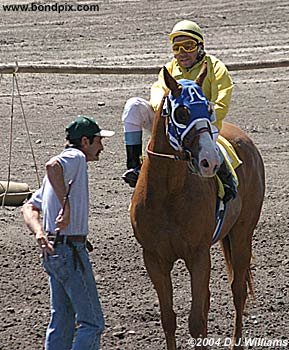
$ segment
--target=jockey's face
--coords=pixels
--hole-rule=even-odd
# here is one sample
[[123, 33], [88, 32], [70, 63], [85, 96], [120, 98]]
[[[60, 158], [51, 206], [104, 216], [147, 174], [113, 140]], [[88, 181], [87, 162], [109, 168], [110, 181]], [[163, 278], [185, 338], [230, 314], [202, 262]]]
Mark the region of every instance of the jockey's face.
[[[197, 46], [193, 47], [195, 42], [191, 37], [187, 36], [179, 36], [174, 39], [173, 44], [173, 48], [175, 43], [176, 44], [180, 43], [179, 50], [173, 50], [174, 52], [174, 56], [177, 60], [180, 66], [184, 67], [185, 68], [190, 68], [195, 64], [198, 53], [198, 48]], [[190, 50], [186, 50], [187, 47]]]

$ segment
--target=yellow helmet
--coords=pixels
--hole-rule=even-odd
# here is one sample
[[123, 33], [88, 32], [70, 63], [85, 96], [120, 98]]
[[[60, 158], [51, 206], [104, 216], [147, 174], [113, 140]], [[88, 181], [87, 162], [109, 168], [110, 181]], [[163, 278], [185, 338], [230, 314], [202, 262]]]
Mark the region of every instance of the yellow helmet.
[[203, 35], [201, 30], [197, 23], [187, 20], [183, 20], [175, 24], [172, 31], [169, 35], [170, 42], [173, 43], [174, 38], [178, 36], [187, 36], [191, 37], [198, 42], [204, 43]]

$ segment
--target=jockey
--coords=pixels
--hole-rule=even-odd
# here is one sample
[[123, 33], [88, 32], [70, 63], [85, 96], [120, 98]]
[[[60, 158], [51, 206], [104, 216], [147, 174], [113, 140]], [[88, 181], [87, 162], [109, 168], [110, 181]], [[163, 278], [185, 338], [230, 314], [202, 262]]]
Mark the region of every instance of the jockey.
[[[226, 67], [220, 60], [213, 56], [206, 54], [204, 47], [204, 39], [203, 34], [199, 26], [194, 22], [187, 20], [182, 20], [175, 25], [169, 36], [174, 58], [165, 65], [169, 72], [176, 80], [183, 79], [195, 80], [199, 73], [203, 62], [207, 60], [207, 75], [202, 85], [202, 89], [206, 97], [214, 104], [216, 116], [216, 120], [213, 124], [213, 135], [215, 142], [222, 127], [222, 122], [228, 112], [233, 86], [232, 80]], [[142, 145], [142, 128], [151, 131], [154, 117], [156, 112], [160, 106], [163, 97], [168, 91], [163, 78], [163, 70], [159, 73], [158, 80], [151, 86], [151, 97], [149, 102], [142, 98], [137, 97], [130, 98], [126, 103], [122, 116], [124, 127], [125, 142], [127, 155], [127, 170], [122, 177], [131, 187], [135, 187], [138, 177], [141, 165]], [[217, 173], [224, 185], [225, 195], [223, 199], [225, 202], [236, 197], [237, 187], [234, 178], [229, 170], [221, 152], [219, 153], [223, 160], [220, 168]]]

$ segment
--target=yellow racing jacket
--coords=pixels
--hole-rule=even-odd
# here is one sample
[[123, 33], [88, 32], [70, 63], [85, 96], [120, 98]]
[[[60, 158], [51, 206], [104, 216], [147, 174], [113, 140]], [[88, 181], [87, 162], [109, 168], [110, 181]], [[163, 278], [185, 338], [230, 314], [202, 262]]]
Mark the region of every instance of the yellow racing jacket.
[[[171, 75], [177, 80], [184, 79], [195, 80], [201, 68], [202, 63], [206, 60], [207, 62], [207, 75], [203, 83], [202, 88], [205, 95], [214, 105], [216, 116], [216, 120], [213, 124], [220, 130], [222, 126], [222, 120], [226, 117], [231, 99], [233, 84], [229, 73], [225, 65], [217, 58], [211, 55], [206, 55], [203, 59], [191, 68], [187, 69], [180, 66], [175, 58], [166, 64], [166, 67]], [[158, 79], [152, 86], [150, 103], [155, 111], [159, 108], [161, 102], [164, 95], [168, 93], [168, 89], [165, 84], [163, 76], [163, 70], [161, 70], [159, 74]]]

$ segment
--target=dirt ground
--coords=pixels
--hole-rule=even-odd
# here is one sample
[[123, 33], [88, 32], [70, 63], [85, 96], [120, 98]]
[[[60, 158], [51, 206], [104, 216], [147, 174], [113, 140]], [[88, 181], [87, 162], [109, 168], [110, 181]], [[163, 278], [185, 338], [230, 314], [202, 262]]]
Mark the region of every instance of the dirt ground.
[[[64, 140], [64, 126], [78, 114], [93, 115], [102, 126], [116, 131], [115, 138], [105, 141], [106, 147], [98, 163], [89, 165], [91, 197], [90, 223], [90, 238], [95, 247], [91, 257], [106, 320], [106, 328], [103, 338], [102, 350], [163, 350], [165, 345], [156, 295], [143, 265], [141, 249], [133, 236], [129, 220], [128, 208], [132, 191], [120, 179], [125, 167], [121, 114], [125, 101], [132, 96], [148, 97], [150, 86], [157, 77], [153, 75], [74, 75], [23, 74], [17, 76], [40, 178], [44, 176], [44, 163], [63, 148]], [[23, 4], [29, 1], [0, 0], [0, 63], [41, 63], [149, 66], [154, 65], [162, 66], [171, 56], [167, 34], [178, 20], [185, 18], [196, 20], [204, 30], [207, 51], [221, 58], [226, 63], [289, 58], [289, 0], [281, 0], [276, 3], [268, 0], [216, 1], [120, 1], [114, 0], [98, 1], [99, 11], [58, 13], [41, 11], [27, 12], [3, 12], [2, 4]], [[232, 105], [227, 120], [237, 124], [249, 134], [260, 149], [266, 168], [266, 193], [263, 211], [254, 236], [252, 268], [255, 282], [256, 300], [249, 303], [248, 313], [244, 318], [244, 333], [246, 337], [287, 340], [289, 332], [288, 312], [289, 306], [288, 184], [289, 130], [289, 68], [231, 72], [235, 84]], [[33, 238], [24, 226], [19, 208], [7, 207], [0, 209], [0, 350], [42, 350], [46, 326], [49, 320], [49, 293], [46, 275], [40, 266], [39, 251]], [[234, 312], [231, 294], [222, 256], [217, 243], [212, 249], [211, 306], [209, 317], [209, 337], [224, 339], [231, 336]], [[12, 181], [28, 182], [31, 189], [37, 189], [38, 184], [19, 101], [16, 97], [14, 106], [13, 151], [11, 170]], [[187, 321], [190, 304], [189, 278], [183, 263], [178, 261], [173, 271], [175, 307], [178, 317], [177, 339], [179, 349], [190, 349]], [[12, 76], [3, 74], [0, 79], [0, 137], [2, 148], [0, 159], [0, 180], [7, 179], [11, 112]], [[266, 346], [255, 346], [254, 349], [266, 349]], [[76, 4], [84, 4], [89, 2], [80, 1]]]

